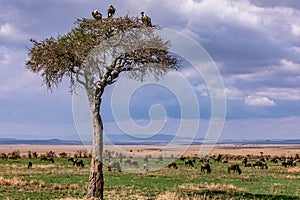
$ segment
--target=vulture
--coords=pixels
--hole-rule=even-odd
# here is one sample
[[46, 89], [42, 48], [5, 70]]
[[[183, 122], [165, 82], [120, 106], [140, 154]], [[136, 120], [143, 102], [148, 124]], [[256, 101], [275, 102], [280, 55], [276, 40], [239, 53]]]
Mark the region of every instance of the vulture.
[[92, 16], [95, 18], [93, 19], [100, 20], [102, 19], [102, 14], [97, 10], [95, 10], [92, 12]]
[[115, 9], [112, 4], [110, 4], [107, 11], [108, 15], [108, 18], [112, 18], [115, 13]]
[[141, 19], [144, 24], [149, 27], [152, 27], [151, 18], [144, 14], [146, 13], [142, 12], [141, 11], [142, 18]]

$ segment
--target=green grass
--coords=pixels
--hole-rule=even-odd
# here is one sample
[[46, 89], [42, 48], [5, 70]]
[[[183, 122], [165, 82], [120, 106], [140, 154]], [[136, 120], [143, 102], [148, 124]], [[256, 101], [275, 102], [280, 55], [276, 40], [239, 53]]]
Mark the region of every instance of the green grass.
[[[245, 168], [240, 165], [243, 172], [241, 175], [227, 173], [227, 166], [232, 163], [241, 163], [241, 161], [232, 161], [228, 164], [224, 164], [212, 162], [210, 163], [212, 170], [212, 174], [200, 173], [200, 164], [198, 161], [195, 167], [186, 167], [182, 161], [177, 161], [180, 169], [168, 169], [165, 165], [174, 160], [168, 159], [163, 159], [165, 160], [157, 165], [152, 159], [149, 162], [150, 169], [156, 168], [161, 170], [151, 171], [146, 174], [141, 168], [132, 170], [128, 165], [126, 168], [122, 162], [122, 168], [125, 172], [108, 172], [105, 167], [104, 171], [105, 181], [105, 195], [106, 199], [192, 199], [289, 199], [293, 200], [300, 199], [300, 172], [299, 167], [289, 168], [284, 168], [278, 164], [269, 163], [269, 170], [261, 170], [249, 167]], [[54, 164], [38, 159], [27, 159], [24, 158], [15, 160], [4, 160], [0, 159], [0, 199], [52, 199], [75, 198], [81, 199], [85, 196], [89, 173], [90, 159], [83, 159], [85, 164], [85, 168], [79, 168], [74, 166], [66, 159], [56, 158]], [[27, 170], [27, 165], [30, 160], [33, 164], [33, 168]], [[143, 165], [143, 160], [139, 159], [140, 166]], [[133, 171], [140, 173], [129, 173], [125, 171]]]

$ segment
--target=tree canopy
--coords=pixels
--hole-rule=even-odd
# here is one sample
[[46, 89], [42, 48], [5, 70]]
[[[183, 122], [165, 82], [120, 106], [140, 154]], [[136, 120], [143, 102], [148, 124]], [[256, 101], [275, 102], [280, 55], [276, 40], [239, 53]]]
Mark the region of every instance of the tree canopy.
[[85, 87], [93, 87], [98, 82], [104, 87], [109, 84], [112, 84], [121, 72], [127, 72], [130, 78], [142, 80], [149, 74], [157, 78], [163, 75], [171, 69], [176, 69], [179, 67], [177, 58], [168, 51], [170, 44], [168, 41], [164, 41], [161, 37], [155, 34], [155, 30], [159, 29], [158, 26], [149, 28], [144, 24], [140, 22], [138, 18], [125, 16], [125, 17], [103, 19], [99, 20], [82, 18], [76, 20], [74, 28], [65, 35], [61, 36], [47, 38], [39, 42], [31, 38], [33, 45], [29, 52], [29, 59], [26, 64], [27, 68], [33, 72], [41, 75], [47, 87], [51, 89], [59, 84], [65, 76], [70, 79], [70, 86], [72, 87], [76, 81], [85, 85]]

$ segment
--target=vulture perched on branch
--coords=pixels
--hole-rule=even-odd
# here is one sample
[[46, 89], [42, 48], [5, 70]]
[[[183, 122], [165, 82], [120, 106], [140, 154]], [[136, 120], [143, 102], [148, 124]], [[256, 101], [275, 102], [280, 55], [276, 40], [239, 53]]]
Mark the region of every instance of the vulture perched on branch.
[[97, 10], [95, 10], [92, 12], [92, 16], [95, 18], [93, 19], [100, 20], [102, 19], [102, 14]]
[[110, 6], [109, 6], [107, 11], [108, 15], [108, 18], [112, 18], [115, 13], [115, 9], [111, 3]]
[[148, 16], [144, 14], [146, 13], [142, 12], [141, 11], [142, 18], [141, 19], [144, 24], [149, 27], [152, 27], [151, 18]]

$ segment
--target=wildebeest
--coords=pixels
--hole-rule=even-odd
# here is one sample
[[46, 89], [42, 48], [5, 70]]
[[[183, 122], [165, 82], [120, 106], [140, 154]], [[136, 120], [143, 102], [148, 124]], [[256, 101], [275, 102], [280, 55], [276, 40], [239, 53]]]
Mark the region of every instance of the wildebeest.
[[194, 162], [193, 161], [189, 159], [190, 160], [185, 161], [185, 166], [189, 166], [194, 167]]
[[291, 166], [296, 166], [296, 160], [294, 163], [294, 160], [290, 159], [284, 159], [286, 160], [282, 161], [282, 166], [286, 167]]
[[52, 157], [50, 158], [45, 157], [41, 158], [41, 161], [46, 161], [54, 163], [54, 159]]
[[5, 153], [1, 153], [1, 158], [7, 160], [8, 158], [7, 154]]
[[27, 167], [29, 168], [27, 169], [32, 168], [32, 162], [29, 162]]
[[168, 168], [172, 168], [171, 167], [175, 169], [178, 169], [177, 164], [174, 162], [168, 164]]
[[121, 167], [119, 162], [110, 162], [108, 165], [108, 171], [111, 171], [112, 169], [116, 170], [120, 172], [122, 172]]
[[202, 158], [198, 161], [202, 163], [205, 162], [209, 163], [209, 158]]
[[76, 165], [77, 167], [82, 166], [80, 167], [84, 167], [84, 165], [83, 160], [80, 160], [76, 159], [75, 161], [74, 159], [73, 165]]
[[131, 161], [131, 166], [135, 166], [135, 167], [139, 168], [139, 164], [138, 161], [132, 160]]
[[215, 161], [219, 163], [220, 161], [221, 163], [222, 155], [220, 154], [219, 153], [216, 159], [215, 157]]
[[124, 163], [126, 167], [126, 163], [127, 164], [131, 165], [131, 159], [126, 159], [125, 158]]
[[69, 161], [73, 163], [74, 161], [75, 160], [71, 157], [69, 158], [68, 159], [68, 163]]
[[144, 163], [147, 163], [148, 165], [148, 160], [149, 162], [148, 157], [149, 156], [145, 156], [144, 159]]
[[200, 168], [201, 172], [205, 172], [206, 169], [207, 173], [211, 173], [212, 170], [211, 169], [209, 164], [207, 163], [204, 164], [200, 166], [202, 167]]
[[259, 169], [268, 169], [267, 163], [265, 162], [263, 162], [259, 160], [259, 161], [254, 162], [254, 163], [251, 165], [255, 168], [257, 165]]
[[243, 163], [245, 167], [247, 167], [248, 161], [247, 157], [244, 157], [242, 161], [242, 165]]
[[238, 172], [238, 174], [241, 174], [242, 173], [241, 169], [240, 169], [238, 164], [235, 164], [228, 166], [228, 172], [230, 175], [230, 171], [233, 170], [234, 172]]
[[179, 158], [181, 161], [185, 161], [186, 157], [182, 156]]
[[273, 158], [269, 161], [274, 163], [276, 163], [274, 164], [278, 163], [278, 162], [277, 158]]
[[246, 165], [245, 163], [245, 167], [252, 167], [252, 164], [251, 163], [247, 163]]

